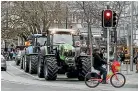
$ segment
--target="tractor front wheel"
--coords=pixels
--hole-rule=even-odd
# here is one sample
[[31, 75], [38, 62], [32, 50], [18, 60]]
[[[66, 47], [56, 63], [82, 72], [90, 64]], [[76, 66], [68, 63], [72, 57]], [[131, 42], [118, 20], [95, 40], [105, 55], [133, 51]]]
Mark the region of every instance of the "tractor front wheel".
[[44, 76], [46, 80], [56, 80], [57, 76], [58, 69], [57, 62], [55, 58], [56, 57], [47, 57], [45, 58], [44, 71]]
[[85, 76], [89, 71], [90, 73], [91, 67], [91, 63], [89, 58], [87, 57], [80, 57], [80, 59], [79, 60], [81, 64], [80, 65], [79, 63], [80, 67], [78, 70], [78, 78], [80, 81], [84, 81], [85, 77]]
[[36, 74], [37, 72], [37, 65], [38, 61], [37, 63], [38, 59], [38, 56], [36, 55], [30, 55], [29, 68], [29, 73], [32, 74]]

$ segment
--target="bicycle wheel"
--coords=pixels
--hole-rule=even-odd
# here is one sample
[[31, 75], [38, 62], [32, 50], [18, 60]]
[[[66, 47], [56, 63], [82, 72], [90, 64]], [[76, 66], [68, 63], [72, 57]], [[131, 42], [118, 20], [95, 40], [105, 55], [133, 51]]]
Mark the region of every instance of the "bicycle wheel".
[[93, 88], [97, 87], [99, 84], [100, 82], [96, 79], [99, 79], [99, 76], [95, 73], [90, 72], [86, 74], [85, 79], [85, 83], [88, 87]]
[[[120, 73], [115, 73], [117, 74], [112, 75], [110, 81], [111, 85], [117, 88], [119, 88], [125, 85], [126, 81], [126, 79], [124, 75]], [[122, 79], [123, 80], [120, 79], [121, 77]]]

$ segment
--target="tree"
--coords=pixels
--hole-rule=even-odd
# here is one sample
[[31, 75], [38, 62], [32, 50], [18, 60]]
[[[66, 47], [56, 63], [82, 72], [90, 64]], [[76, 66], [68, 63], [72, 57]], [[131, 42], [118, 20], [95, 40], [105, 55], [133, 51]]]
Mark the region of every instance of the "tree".
[[[42, 33], [40, 32], [45, 31], [55, 22], [53, 21], [58, 21], [58, 22], [63, 20], [64, 18], [64, 13], [65, 9], [63, 8], [61, 8], [62, 4], [61, 2], [47, 2], [49, 1], [39, 2], [40, 1], [35, 2], [33, 1], [27, 2], [21, 1], [23, 2], [13, 1], [15, 2], [2, 2], [2, 10], [7, 9], [9, 9], [9, 7], [4, 7], [4, 4], [6, 3], [10, 3], [10, 9], [8, 13], [8, 28], [6, 28], [8, 32], [3, 31], [5, 34], [6, 35], [10, 34], [9, 38], [15, 37], [20, 35], [21, 36], [25, 35], [26, 36], [27, 36], [32, 33]], [[2, 13], [3, 13], [2, 19], [3, 17], [2, 24], [4, 24], [4, 22], [6, 19], [6, 15], [3, 11]], [[5, 30], [5, 27], [2, 27], [2, 30]], [[3, 26], [5, 25], [1, 25]], [[12, 35], [13, 33], [13, 37]]]

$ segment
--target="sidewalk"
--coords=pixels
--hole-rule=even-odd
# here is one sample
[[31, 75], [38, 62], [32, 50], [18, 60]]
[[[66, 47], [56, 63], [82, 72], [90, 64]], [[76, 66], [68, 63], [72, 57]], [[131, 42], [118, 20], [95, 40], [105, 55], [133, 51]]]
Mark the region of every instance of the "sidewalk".
[[126, 71], [127, 67], [126, 68], [126, 64], [123, 64], [121, 67], [121, 73], [125, 75], [126, 79], [126, 84], [130, 84], [133, 85], [131, 84], [136, 85], [138, 86], [138, 73], [136, 73], [136, 65], [133, 65], [133, 71], [130, 71], [130, 64], [128, 64], [128, 71]]

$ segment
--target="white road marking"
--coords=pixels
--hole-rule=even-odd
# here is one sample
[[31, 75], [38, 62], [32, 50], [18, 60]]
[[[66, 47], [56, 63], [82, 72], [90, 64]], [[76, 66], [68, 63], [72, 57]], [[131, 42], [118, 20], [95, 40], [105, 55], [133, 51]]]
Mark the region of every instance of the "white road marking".
[[18, 68], [14, 66], [12, 66], [13, 63], [8, 64], [12, 67], [13, 67], [21, 72], [26, 74], [36, 79], [40, 80], [42, 80], [30, 74], [25, 72], [22, 70], [21, 70]]
[[16, 76], [14, 74], [8, 71], [5, 71], [12, 76]]

